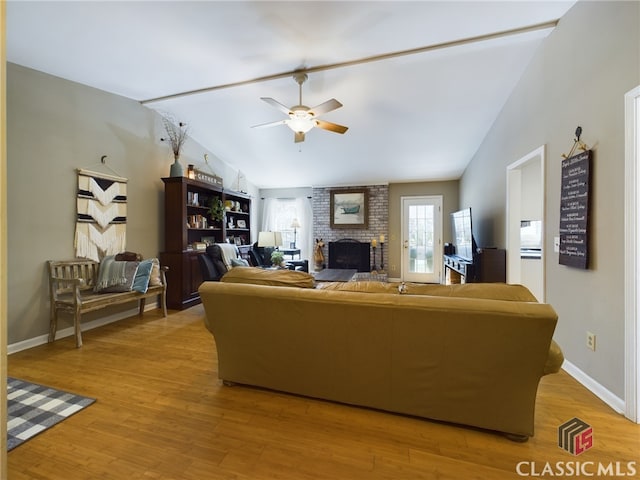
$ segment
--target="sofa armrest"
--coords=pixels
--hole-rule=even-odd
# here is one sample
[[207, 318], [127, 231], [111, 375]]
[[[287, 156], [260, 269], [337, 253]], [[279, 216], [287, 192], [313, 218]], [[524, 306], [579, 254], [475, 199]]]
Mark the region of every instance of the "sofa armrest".
[[549, 375], [547, 374], [557, 373], [560, 369], [564, 361], [564, 356], [560, 346], [553, 340], [551, 340], [548, 356], [544, 368], [543, 375]]

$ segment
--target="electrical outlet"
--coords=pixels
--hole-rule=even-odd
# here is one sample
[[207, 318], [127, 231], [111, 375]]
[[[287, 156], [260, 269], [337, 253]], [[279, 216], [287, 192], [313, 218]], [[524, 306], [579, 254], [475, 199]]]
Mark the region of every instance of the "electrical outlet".
[[593, 333], [587, 331], [587, 335], [586, 346], [593, 351], [597, 350], [596, 349], [596, 335]]

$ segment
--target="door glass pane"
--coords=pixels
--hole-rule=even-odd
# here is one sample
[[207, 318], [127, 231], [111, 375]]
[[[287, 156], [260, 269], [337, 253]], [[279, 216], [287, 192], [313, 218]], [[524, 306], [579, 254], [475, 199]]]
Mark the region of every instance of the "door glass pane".
[[409, 271], [412, 273], [433, 273], [434, 241], [434, 205], [410, 205], [408, 222], [409, 226]]

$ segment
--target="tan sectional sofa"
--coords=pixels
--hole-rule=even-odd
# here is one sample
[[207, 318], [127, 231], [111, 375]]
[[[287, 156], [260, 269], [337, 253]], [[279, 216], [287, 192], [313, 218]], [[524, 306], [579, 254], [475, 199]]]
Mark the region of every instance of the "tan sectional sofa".
[[302, 272], [271, 274], [244, 268], [234, 268], [219, 282], [204, 282], [199, 290], [206, 313], [206, 326], [214, 335], [217, 348], [219, 377], [226, 382], [258, 386], [285, 392], [498, 431], [523, 440], [534, 434], [534, 412], [537, 388], [541, 376], [558, 370], [563, 360], [561, 349], [551, 340], [558, 317], [550, 305], [537, 303], [527, 288], [517, 285], [491, 284], [472, 284], [456, 286], [424, 285], [405, 285], [401, 294], [397, 285], [374, 282], [352, 282], [317, 286]]

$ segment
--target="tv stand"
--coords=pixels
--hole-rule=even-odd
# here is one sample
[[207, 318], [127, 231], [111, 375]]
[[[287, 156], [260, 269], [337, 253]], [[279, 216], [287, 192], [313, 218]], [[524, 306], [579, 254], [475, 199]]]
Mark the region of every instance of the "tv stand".
[[452, 284], [486, 282], [486, 283], [497, 282], [506, 282], [506, 253], [505, 249], [483, 248], [478, 250], [472, 261], [453, 255], [444, 255], [444, 272], [445, 284], [449, 285]]

